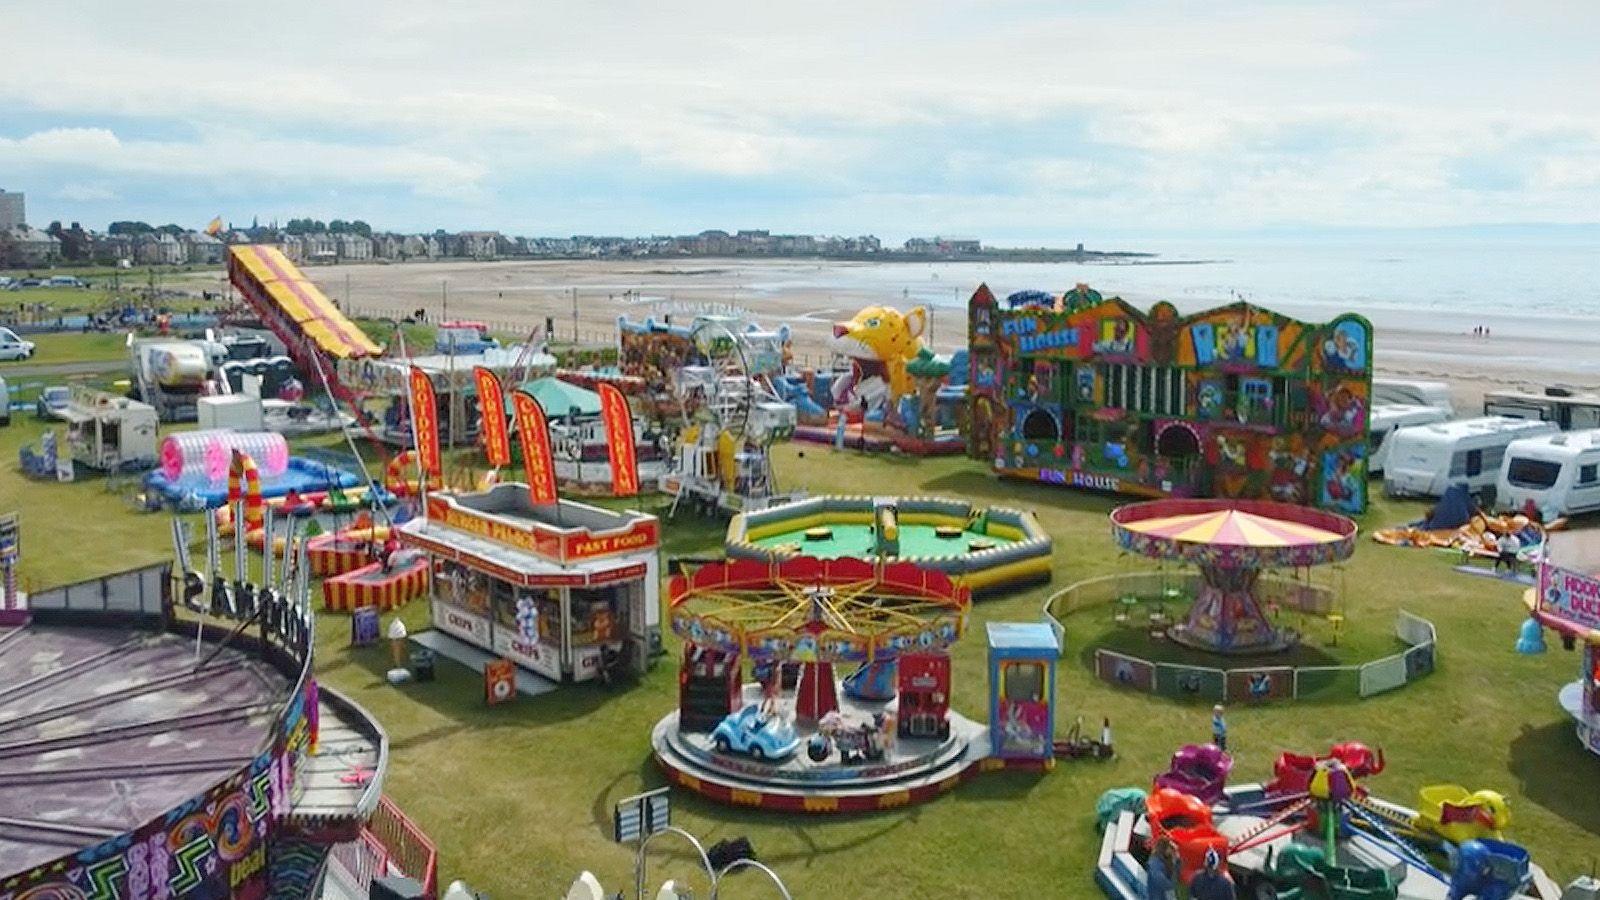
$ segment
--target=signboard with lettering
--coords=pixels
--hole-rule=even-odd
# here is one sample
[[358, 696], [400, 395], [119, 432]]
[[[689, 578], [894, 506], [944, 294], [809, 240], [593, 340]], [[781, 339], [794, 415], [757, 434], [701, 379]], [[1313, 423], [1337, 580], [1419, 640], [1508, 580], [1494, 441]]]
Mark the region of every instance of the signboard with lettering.
[[1567, 621], [1578, 627], [1600, 632], [1600, 580], [1553, 565], [1541, 565], [1539, 583], [1539, 604], [1541, 612]]
[[654, 517], [636, 517], [627, 526], [613, 531], [596, 533], [579, 528], [558, 529], [529, 519], [523, 524], [476, 512], [454, 504], [450, 498], [432, 495], [428, 503], [428, 518], [432, 521], [558, 562], [568, 562], [653, 549], [659, 543], [659, 523]]
[[436, 628], [482, 646], [490, 645], [491, 631], [489, 620], [482, 616], [467, 611], [448, 602], [436, 598], [432, 604], [432, 617]]
[[559, 681], [562, 676], [559, 649], [535, 639], [530, 641], [512, 629], [496, 627], [494, 631], [493, 648], [494, 652], [548, 678]]

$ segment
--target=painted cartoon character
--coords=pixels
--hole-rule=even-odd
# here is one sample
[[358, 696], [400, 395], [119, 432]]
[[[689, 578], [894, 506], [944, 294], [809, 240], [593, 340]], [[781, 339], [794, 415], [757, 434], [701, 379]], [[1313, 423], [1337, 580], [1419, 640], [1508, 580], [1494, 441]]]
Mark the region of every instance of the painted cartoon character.
[[1309, 465], [1300, 435], [1280, 436], [1274, 439], [1269, 455], [1272, 468], [1269, 483], [1269, 492], [1273, 499], [1283, 502], [1300, 503], [1305, 500], [1305, 475]]
[[1324, 363], [1329, 369], [1347, 371], [1361, 371], [1365, 366], [1365, 358], [1364, 343], [1356, 326], [1349, 322], [1344, 322], [1335, 327], [1322, 346]]
[[1244, 361], [1251, 358], [1249, 334], [1248, 329], [1241, 325], [1224, 324], [1219, 326], [1217, 337], [1220, 357], [1226, 361]]

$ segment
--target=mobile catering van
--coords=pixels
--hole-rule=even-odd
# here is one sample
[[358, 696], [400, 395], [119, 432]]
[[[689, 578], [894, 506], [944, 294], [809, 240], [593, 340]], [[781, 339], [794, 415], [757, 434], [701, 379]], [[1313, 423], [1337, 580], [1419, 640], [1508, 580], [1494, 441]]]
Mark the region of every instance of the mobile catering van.
[[1498, 417], [1482, 417], [1400, 429], [1394, 436], [1385, 466], [1384, 491], [1391, 497], [1440, 497], [1451, 484], [1465, 483], [1469, 491], [1487, 504], [1492, 504], [1506, 447], [1514, 440], [1554, 433], [1558, 430], [1553, 423]]
[[1440, 423], [1446, 421], [1450, 415], [1448, 411], [1435, 406], [1408, 404], [1384, 404], [1373, 406], [1369, 420], [1369, 439], [1368, 474], [1374, 477], [1381, 476], [1396, 433], [1403, 428]]
[[1589, 429], [1519, 439], [1508, 445], [1498, 479], [1497, 495], [1499, 506], [1513, 510], [1524, 509], [1530, 502], [1546, 521], [1561, 516], [1600, 510], [1600, 429]]

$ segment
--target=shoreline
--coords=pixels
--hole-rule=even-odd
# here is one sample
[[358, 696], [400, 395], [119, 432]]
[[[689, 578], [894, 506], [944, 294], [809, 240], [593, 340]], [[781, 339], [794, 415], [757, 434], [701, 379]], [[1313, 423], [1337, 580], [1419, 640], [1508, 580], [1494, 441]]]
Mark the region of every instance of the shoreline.
[[[675, 265], [669, 260], [593, 261], [534, 260], [483, 262], [465, 260], [394, 264], [356, 264], [306, 268], [304, 272], [330, 296], [357, 314], [399, 318], [423, 308], [431, 319], [479, 319], [510, 332], [525, 332], [551, 318], [557, 339], [589, 342], [613, 340], [619, 315], [637, 321], [676, 310], [679, 316], [708, 303], [745, 310], [764, 327], [789, 326], [798, 362], [814, 365], [827, 361], [831, 323], [869, 305], [930, 307], [928, 342], [937, 352], [948, 352], [966, 344], [965, 300], [978, 285], [934, 282], [915, 286], [830, 281], [841, 269], [872, 276], [873, 263], [694, 258]], [[1343, 311], [1361, 313], [1375, 323], [1375, 372], [1386, 375], [1450, 382], [1460, 415], [1478, 413], [1484, 391], [1560, 383], [1600, 390], [1600, 358], [1587, 351], [1594, 345], [1575, 324], [1600, 330], [1600, 321], [1578, 317], [1522, 315], [1508, 322], [1494, 321], [1489, 338], [1471, 334], [1476, 318], [1449, 319], [1446, 313], [1326, 303], [1326, 301], [1261, 303], [1302, 319], [1325, 320]], [[1226, 303], [1195, 291], [1176, 300], [1184, 313]], [[1145, 308], [1159, 299], [1134, 290], [1119, 292], [1131, 302]]]

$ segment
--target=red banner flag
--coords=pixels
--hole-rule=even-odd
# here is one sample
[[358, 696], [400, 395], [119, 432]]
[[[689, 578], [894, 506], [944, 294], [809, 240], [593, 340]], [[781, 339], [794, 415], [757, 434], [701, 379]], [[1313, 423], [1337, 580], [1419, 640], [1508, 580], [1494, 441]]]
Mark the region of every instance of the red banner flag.
[[428, 375], [421, 369], [413, 366], [410, 371], [411, 409], [413, 420], [413, 435], [416, 449], [426, 477], [440, 477], [442, 473], [442, 460], [440, 451], [438, 410], [432, 383]]
[[474, 367], [473, 372], [479, 399], [481, 418], [481, 431], [485, 454], [490, 465], [497, 468], [508, 465], [511, 458], [509, 436], [501, 383], [493, 372], [483, 367]]
[[526, 392], [519, 389], [512, 394], [516, 424], [531, 502], [537, 505], [558, 503], [555, 472], [545, 414], [537, 400]]
[[619, 497], [636, 495], [639, 490], [639, 481], [631, 413], [626, 398], [615, 385], [603, 381], [598, 384], [602, 420], [607, 436], [614, 495]]

